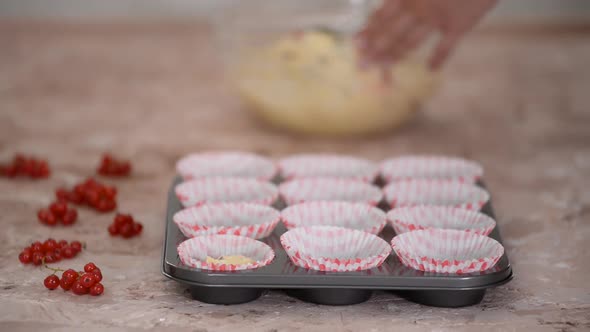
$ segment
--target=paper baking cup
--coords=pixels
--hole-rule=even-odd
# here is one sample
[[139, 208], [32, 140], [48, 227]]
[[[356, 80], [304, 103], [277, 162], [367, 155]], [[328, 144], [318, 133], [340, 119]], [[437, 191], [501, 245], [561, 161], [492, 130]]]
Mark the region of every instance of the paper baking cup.
[[347, 179], [327, 178], [308, 178], [306, 179], [297, 179], [286, 182], [280, 185], [279, 189], [281, 196], [287, 205], [291, 205], [311, 201], [323, 201], [327, 200], [334, 201], [341, 201], [365, 203], [372, 205], [377, 205], [381, 200], [383, 195], [380, 189], [377, 187], [361, 181]]
[[391, 183], [384, 188], [384, 193], [387, 201], [392, 207], [402, 207], [423, 205], [452, 206], [465, 209], [478, 210], [489, 201], [490, 197], [489, 193], [485, 190], [475, 185], [455, 180], [418, 179], [414, 180], [396, 181]]
[[372, 234], [362, 231], [339, 227], [329, 226], [312, 226], [291, 229], [280, 237], [281, 243], [287, 254], [294, 264], [304, 268], [325, 271], [340, 272], [365, 270], [380, 266], [391, 252], [391, 247], [382, 239]]
[[193, 237], [214, 234], [229, 234], [249, 237], [257, 239], [264, 238], [270, 235], [280, 220], [280, 212], [271, 207], [256, 204], [244, 203], [221, 203], [219, 204], [207, 204], [200, 206], [187, 208], [178, 212], [173, 216], [173, 220], [183, 234], [187, 237]]
[[363, 159], [349, 156], [326, 154], [304, 154], [297, 155], [280, 160], [279, 165], [281, 176], [285, 179], [289, 180], [297, 178], [324, 177], [346, 178], [368, 182], [373, 182], [378, 173], [378, 167], [370, 161]]
[[176, 167], [178, 173], [186, 180], [208, 177], [217, 177], [221, 176], [230, 177], [234, 177], [253, 178], [261, 180], [269, 180], [273, 178], [276, 173], [277, 169], [274, 163], [268, 159], [252, 153], [231, 151], [225, 152], [220, 151], [218, 152], [208, 152], [191, 154], [184, 157], [177, 162]]
[[496, 227], [496, 221], [492, 218], [480, 212], [452, 207], [442, 206], [418, 206], [414, 207], [405, 207], [393, 209], [387, 213], [387, 218], [397, 234], [407, 233], [406, 232], [431, 228], [444, 229], [452, 229], [461, 230], [483, 235], [488, 235]]
[[[272, 249], [264, 243], [251, 238], [233, 235], [208, 235], [191, 238], [181, 243], [177, 248], [178, 254], [181, 261], [184, 265], [196, 268], [219, 271], [233, 271], [258, 268], [269, 264], [273, 259], [275, 255]], [[206, 263], [207, 256], [215, 258], [230, 255], [240, 255], [248, 257], [255, 261], [254, 263], [242, 264], [226, 264]]]
[[300, 227], [317, 226], [336, 226], [354, 229], [362, 230], [369, 233], [376, 234], [380, 233], [383, 228], [386, 224], [386, 216], [383, 211], [375, 207], [362, 203], [355, 203], [335, 201], [318, 201], [314, 202], [308, 202], [294, 205], [287, 208], [281, 212], [281, 219], [285, 226], [289, 229]]
[[504, 252], [503, 246], [497, 241], [489, 237], [460, 230], [436, 229], [426, 229], [400, 234], [393, 238], [391, 246], [403, 264], [421, 271], [441, 273], [469, 273], [487, 270], [495, 265]]
[[271, 183], [254, 179], [238, 178], [203, 178], [189, 181], [178, 184], [175, 188], [175, 192], [179, 200], [185, 207], [196, 206], [208, 203], [241, 202], [270, 205], [278, 198], [278, 190], [276, 186]]
[[383, 162], [382, 161], [380, 173], [386, 182], [416, 178], [441, 179], [453, 179], [474, 183], [483, 176], [483, 167], [477, 162], [460, 158], [430, 155], [418, 156], [420, 155], [410, 155], [389, 159]]

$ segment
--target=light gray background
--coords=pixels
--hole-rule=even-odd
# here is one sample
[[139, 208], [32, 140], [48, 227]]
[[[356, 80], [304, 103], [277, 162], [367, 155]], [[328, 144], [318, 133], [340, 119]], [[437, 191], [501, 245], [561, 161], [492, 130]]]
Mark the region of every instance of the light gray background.
[[[150, 18], [189, 17], [208, 16], [213, 9], [222, 4], [249, 0], [0, 0], [0, 17], [65, 18], [96, 18], [113, 17], [136, 18]], [[590, 21], [590, 1], [586, 0], [501, 0], [500, 4], [487, 21], [528, 21], [532, 20], [581, 21]]]

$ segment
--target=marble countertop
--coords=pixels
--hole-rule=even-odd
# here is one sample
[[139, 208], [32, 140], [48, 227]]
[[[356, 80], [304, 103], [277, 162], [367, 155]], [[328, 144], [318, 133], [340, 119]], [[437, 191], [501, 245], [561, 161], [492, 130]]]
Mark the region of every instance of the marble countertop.
[[[18, 151], [48, 158], [54, 171], [50, 179], [36, 182], [0, 179], [0, 326], [7, 331], [110, 330], [136, 331], [153, 328], [164, 331], [299, 331], [322, 330], [365, 331], [391, 330], [416, 331], [510, 330], [569, 331], [590, 329], [590, 129], [590, 33], [584, 29], [482, 31], [469, 37], [445, 70], [445, 83], [424, 110], [411, 124], [394, 133], [359, 139], [332, 139], [291, 136], [266, 127], [241, 109], [223, 88], [208, 30], [197, 24], [165, 23], [66, 24], [3, 21], [0, 26], [0, 158], [5, 161]], [[220, 148], [248, 149], [274, 157], [297, 152], [342, 152], [379, 160], [398, 153], [445, 153], [477, 159], [484, 164], [503, 237], [517, 277], [508, 284], [489, 291], [480, 305], [452, 310], [421, 306], [390, 294], [377, 292], [368, 302], [352, 306], [334, 307], [305, 303], [274, 291], [253, 302], [234, 306], [216, 306], [193, 301], [184, 287], [163, 277], [160, 271], [166, 197], [176, 159], [191, 151]], [[103, 151], [112, 151], [133, 160], [135, 171], [131, 178], [117, 181], [120, 209], [133, 215], [145, 224], [145, 234], [129, 241], [109, 237], [106, 229], [113, 215], [100, 215], [81, 208], [79, 222], [72, 228], [48, 228], [37, 223], [34, 211], [51, 201], [54, 188], [91, 176]], [[79, 268], [90, 260], [103, 268], [105, 295], [96, 298], [43, 289], [42, 281], [48, 272], [17, 262], [19, 250], [32, 241], [49, 237], [85, 240], [88, 249], [76, 259], [59, 264]]]

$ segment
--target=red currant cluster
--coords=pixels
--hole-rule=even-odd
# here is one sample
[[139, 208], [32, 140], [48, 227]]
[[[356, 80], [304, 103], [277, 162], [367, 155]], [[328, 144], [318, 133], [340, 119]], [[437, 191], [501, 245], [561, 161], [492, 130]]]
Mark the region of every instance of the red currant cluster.
[[106, 176], [128, 176], [131, 171], [131, 165], [129, 161], [121, 161], [114, 158], [109, 154], [104, 154], [102, 157], [101, 163], [97, 170], [97, 173]]
[[89, 206], [100, 212], [108, 212], [113, 210], [117, 207], [116, 198], [117, 191], [115, 187], [102, 184], [92, 178], [89, 178], [84, 181], [74, 186], [73, 190], [69, 191], [63, 188], [57, 189], [55, 193], [56, 196], [59, 201], [67, 201], [76, 204], [84, 204]]
[[49, 177], [50, 173], [50, 169], [48, 165], [47, 161], [24, 156], [20, 154], [16, 154], [11, 164], [5, 165], [0, 165], [0, 176], [4, 176], [12, 178], [18, 176], [28, 176], [35, 179], [41, 178], [45, 178]]
[[29, 264], [40, 265], [44, 263], [52, 263], [57, 262], [63, 259], [69, 259], [75, 257], [83, 248], [81, 242], [77, 241], [72, 241], [69, 243], [65, 240], [56, 241], [55, 239], [50, 238], [42, 243], [38, 241], [31, 244], [31, 246], [25, 247], [18, 257], [20, 262], [24, 264]]
[[51, 226], [55, 226], [59, 222], [63, 225], [68, 226], [73, 224], [76, 222], [78, 214], [76, 209], [68, 207], [67, 203], [63, 201], [58, 201], [50, 204], [49, 208], [42, 209], [38, 211], [37, 216], [40, 222], [46, 225]]
[[[71, 290], [74, 294], [79, 295], [89, 294], [93, 296], [101, 295], [104, 291], [104, 287], [100, 282], [102, 278], [101, 270], [93, 263], [89, 262], [84, 267], [84, 271], [78, 272], [72, 269], [64, 270], [51, 268], [47, 267], [55, 272], [54, 274], [47, 276], [44, 281], [45, 287], [51, 290], [57, 289], [59, 286], [66, 291]], [[62, 278], [60, 279], [55, 273], [63, 270]]]
[[112, 224], [108, 228], [109, 234], [112, 236], [120, 235], [124, 238], [130, 238], [138, 235], [142, 232], [143, 226], [141, 223], [135, 221], [131, 215], [127, 214], [122, 214], [118, 213], [115, 217]]

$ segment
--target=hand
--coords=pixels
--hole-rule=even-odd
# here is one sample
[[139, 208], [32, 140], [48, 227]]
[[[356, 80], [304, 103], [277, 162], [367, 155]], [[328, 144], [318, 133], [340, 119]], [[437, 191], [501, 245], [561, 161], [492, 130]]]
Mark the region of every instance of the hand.
[[444, 63], [461, 37], [473, 27], [495, 4], [498, 0], [384, 0], [383, 5], [372, 14], [363, 30], [358, 33], [358, 40], [361, 59], [364, 63], [373, 64], [386, 67], [392, 63], [402, 58], [405, 54], [418, 46], [432, 33], [439, 31], [441, 38], [429, 61], [431, 68], [438, 69]]

